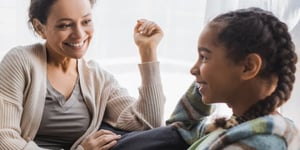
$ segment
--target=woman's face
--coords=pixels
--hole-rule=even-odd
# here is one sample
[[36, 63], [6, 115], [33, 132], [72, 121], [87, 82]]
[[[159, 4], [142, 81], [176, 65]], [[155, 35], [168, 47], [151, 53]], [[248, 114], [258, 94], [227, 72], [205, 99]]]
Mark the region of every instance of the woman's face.
[[46, 40], [46, 44], [48, 51], [58, 57], [65, 58], [65, 57], [70, 58], [80, 58], [84, 55], [88, 48], [92, 38], [94, 29], [93, 28], [91, 9], [91, 5], [89, 0], [57, 0], [51, 8], [45, 25], [43, 25], [44, 31], [43, 38], [47, 39]]
[[238, 90], [241, 83], [240, 80], [240, 73], [243, 68], [241, 65], [235, 63], [227, 57], [226, 52], [226, 48], [219, 43], [216, 39], [218, 32], [218, 28], [212, 27], [208, 25], [202, 32], [199, 38], [198, 45], [198, 58], [195, 64], [191, 69], [191, 74], [195, 76], [196, 80], [199, 84], [199, 92], [201, 93], [203, 102], [207, 104], [220, 102], [231, 103], [230, 101], [233, 100], [235, 95], [237, 95]]

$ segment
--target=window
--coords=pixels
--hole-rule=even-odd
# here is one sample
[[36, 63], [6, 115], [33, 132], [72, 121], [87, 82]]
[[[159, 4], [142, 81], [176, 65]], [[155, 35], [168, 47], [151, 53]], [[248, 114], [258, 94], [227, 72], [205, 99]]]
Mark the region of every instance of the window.
[[[197, 40], [203, 26], [211, 18], [220, 13], [239, 8], [254, 6], [258, 6], [265, 9], [270, 10], [277, 16], [288, 24], [294, 39], [298, 47], [300, 46], [300, 24], [299, 20], [300, 16], [300, 1], [296, 0], [287, 0], [289, 1], [276, 0], [194, 0], [185, 1], [181, 0], [129, 0], [125, 1], [109, 0], [98, 0], [94, 8], [95, 34], [92, 44], [86, 56], [89, 59], [96, 59], [102, 67], [111, 72], [118, 78], [120, 83], [129, 90], [131, 94], [137, 96], [138, 92], [137, 89], [141, 81], [135, 79], [140, 77], [137, 65], [139, 61], [138, 51], [133, 40], [133, 28], [138, 18], [146, 18], [154, 21], [160, 25], [164, 30], [165, 35], [158, 49], [158, 56], [161, 66], [163, 85], [167, 100], [165, 119], [167, 119], [181, 96], [195, 78], [189, 74], [189, 70], [195, 61], [197, 56]], [[27, 22], [27, 13], [29, 1], [5, 0], [0, 0], [0, 17], [5, 19], [0, 19], [0, 32], [1, 36], [0, 41], [1, 45], [0, 58], [13, 46], [30, 44], [41, 40], [35, 36], [33, 32], [28, 29]], [[300, 74], [298, 70], [296, 83], [291, 100], [280, 110], [286, 115], [295, 121], [300, 128], [300, 119], [298, 115], [300, 111], [295, 107], [300, 105], [300, 101], [296, 101], [300, 98], [300, 93], [295, 92], [300, 88]], [[222, 105], [219, 113], [230, 114], [230, 110]], [[300, 67], [298, 62], [298, 69]], [[300, 53], [298, 48], [298, 54]]]

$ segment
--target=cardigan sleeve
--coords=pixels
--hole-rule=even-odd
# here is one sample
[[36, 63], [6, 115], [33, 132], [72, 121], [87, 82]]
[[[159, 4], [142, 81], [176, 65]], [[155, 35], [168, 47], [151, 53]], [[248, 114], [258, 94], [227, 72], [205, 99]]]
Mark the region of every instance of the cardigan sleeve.
[[28, 63], [25, 54], [17, 48], [15, 48], [6, 55], [1, 62], [0, 67], [0, 120], [1, 118], [0, 125], [0, 149], [12, 149], [16, 150], [21, 149], [41, 149], [33, 142], [29, 142], [21, 136], [22, 133], [20, 125], [23, 112], [23, 99], [24, 97], [23, 92], [26, 91], [25, 85], [27, 80], [25, 76], [25, 70], [28, 70], [27, 65]]
[[132, 97], [128, 94], [127, 90], [119, 86], [117, 81], [112, 77], [109, 82], [111, 89], [106, 109], [104, 121], [110, 124], [115, 127], [125, 130], [131, 131], [136, 130], [143, 130], [157, 127], [161, 126], [163, 122], [163, 118], [165, 101], [165, 97], [163, 92], [163, 88], [161, 82], [159, 66], [159, 62], [151, 62], [149, 63], [144, 63], [139, 65], [140, 72], [141, 76], [141, 85], [138, 90], [139, 90], [139, 95], [138, 99]]

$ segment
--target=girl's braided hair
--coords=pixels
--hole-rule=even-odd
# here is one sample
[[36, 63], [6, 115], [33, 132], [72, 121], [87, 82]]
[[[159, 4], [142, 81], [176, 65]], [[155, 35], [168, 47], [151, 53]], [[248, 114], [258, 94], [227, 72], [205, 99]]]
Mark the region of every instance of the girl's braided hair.
[[282, 22], [270, 12], [257, 8], [241, 9], [223, 14], [219, 15], [210, 22], [210, 24], [217, 24], [221, 23], [221, 30], [218, 36], [218, 42], [224, 45], [228, 49], [227, 56], [235, 62], [238, 62], [244, 59], [248, 54], [255, 53], [261, 56], [263, 62], [262, 67], [258, 75], [260, 77], [267, 80], [273, 75], [278, 75], [278, 81], [276, 89], [271, 95], [251, 106], [243, 115], [236, 118], [239, 124], [240, 123], [262, 116], [269, 114], [274, 111], [289, 99], [293, 88], [293, 84], [295, 80], [295, 76], [297, 57], [294, 44], [292, 41], [286, 24]]

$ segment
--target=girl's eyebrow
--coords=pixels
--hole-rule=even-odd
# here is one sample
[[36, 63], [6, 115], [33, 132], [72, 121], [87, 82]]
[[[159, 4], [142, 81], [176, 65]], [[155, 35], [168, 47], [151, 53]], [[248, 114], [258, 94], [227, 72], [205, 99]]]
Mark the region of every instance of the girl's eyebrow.
[[209, 53], [213, 52], [207, 48], [203, 47], [198, 47], [198, 52], [205, 51]]

